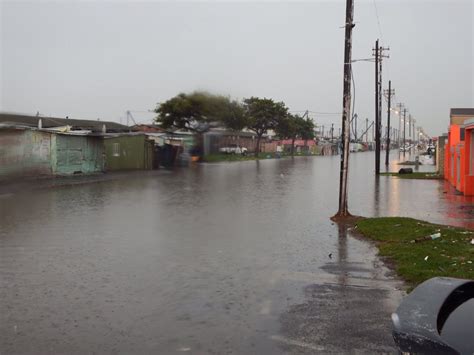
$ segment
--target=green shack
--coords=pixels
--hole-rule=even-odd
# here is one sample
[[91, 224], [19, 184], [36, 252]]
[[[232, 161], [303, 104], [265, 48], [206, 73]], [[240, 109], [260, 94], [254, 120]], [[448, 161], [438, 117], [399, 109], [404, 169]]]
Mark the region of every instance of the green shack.
[[127, 133], [125, 134], [106, 134], [104, 137], [104, 143], [106, 159], [105, 166], [105, 171], [134, 170], [148, 170], [153, 168], [153, 160], [154, 142], [148, 139], [146, 135], [142, 133]]
[[102, 136], [86, 135], [76, 136], [72, 134], [51, 134], [51, 163], [53, 175], [62, 175], [85, 174], [98, 173], [103, 171], [103, 165], [104, 161], [103, 154], [103, 147]]

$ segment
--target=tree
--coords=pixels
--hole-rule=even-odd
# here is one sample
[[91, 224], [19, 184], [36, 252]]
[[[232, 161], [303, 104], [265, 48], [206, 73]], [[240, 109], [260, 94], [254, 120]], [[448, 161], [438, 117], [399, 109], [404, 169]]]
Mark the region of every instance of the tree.
[[233, 129], [242, 129], [245, 125], [243, 110], [242, 105], [236, 101], [232, 101], [229, 97], [211, 94], [206, 92], [197, 91], [189, 94], [181, 93], [174, 97], [158, 105], [155, 111], [158, 115], [155, 120], [165, 129], [170, 128], [185, 129], [197, 133], [204, 133], [214, 126], [218, 126], [224, 124]]
[[255, 156], [258, 156], [260, 149], [260, 142], [262, 137], [268, 130], [276, 128], [279, 122], [287, 117], [288, 113], [288, 109], [283, 102], [275, 102], [271, 99], [254, 97], [244, 99], [244, 113], [248, 129], [256, 133], [257, 137]]
[[313, 121], [308, 118], [306, 120], [302, 117], [298, 115], [294, 115], [288, 114], [284, 119], [280, 120], [276, 128], [277, 134], [283, 139], [291, 139], [291, 155], [294, 156], [294, 144], [296, 139], [301, 139], [305, 140], [305, 146], [308, 140], [314, 139], [314, 125]]
[[305, 120], [298, 115], [294, 115], [288, 114], [286, 117], [280, 120], [275, 128], [277, 135], [282, 139], [291, 139], [291, 155], [294, 156], [294, 145], [295, 141], [301, 133], [301, 126], [304, 121]]
[[311, 119], [307, 118], [304, 120], [303, 118], [300, 126], [299, 135], [305, 142], [305, 148], [308, 140], [314, 140], [315, 136], [315, 132], [314, 131], [315, 127], [314, 123]]

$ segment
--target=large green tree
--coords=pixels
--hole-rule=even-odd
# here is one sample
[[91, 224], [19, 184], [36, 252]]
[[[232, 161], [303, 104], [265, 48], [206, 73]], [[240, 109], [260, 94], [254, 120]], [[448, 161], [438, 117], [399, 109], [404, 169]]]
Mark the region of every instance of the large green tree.
[[305, 146], [308, 140], [314, 139], [315, 136], [314, 131], [314, 125], [313, 121], [308, 118], [306, 119], [298, 115], [288, 114], [284, 119], [280, 120], [275, 129], [278, 135], [282, 139], [291, 139], [291, 155], [294, 156], [294, 145], [296, 139], [301, 139], [305, 140]]
[[210, 94], [206, 92], [198, 91], [189, 94], [181, 93], [170, 99], [157, 105], [155, 112], [157, 113], [156, 122], [166, 129], [172, 128], [183, 129], [198, 133], [203, 133], [215, 126], [225, 125], [233, 129], [242, 129], [245, 125], [245, 119], [242, 106], [239, 102], [232, 100], [227, 96]]
[[244, 114], [248, 129], [254, 132], [257, 136], [255, 155], [258, 156], [260, 149], [260, 144], [262, 136], [269, 130], [277, 127], [279, 122], [287, 117], [288, 113], [288, 109], [283, 102], [275, 102], [271, 99], [254, 97], [244, 99], [243, 103], [244, 107]]
[[294, 156], [294, 145], [295, 141], [299, 136], [301, 132], [301, 127], [304, 122], [304, 119], [298, 115], [287, 114], [287, 116], [280, 120], [275, 128], [275, 130], [280, 139], [290, 139], [292, 143], [291, 144], [291, 155]]
[[299, 134], [300, 138], [306, 141], [315, 139], [315, 130], [314, 132], [315, 127], [314, 122], [309, 118], [305, 118], [307, 119], [301, 119], [301, 121], [299, 127]]

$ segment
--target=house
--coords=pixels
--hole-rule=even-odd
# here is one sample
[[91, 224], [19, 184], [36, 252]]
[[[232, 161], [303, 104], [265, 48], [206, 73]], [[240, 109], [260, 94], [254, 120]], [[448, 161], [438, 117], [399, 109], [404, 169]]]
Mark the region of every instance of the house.
[[153, 168], [154, 142], [153, 140], [148, 139], [146, 134], [140, 132], [138, 133], [130, 133], [104, 134], [105, 163], [105, 171], [134, 170], [148, 170]]
[[[467, 187], [468, 193], [471, 189], [470, 184], [470, 151], [466, 152], [466, 148], [470, 149], [471, 147], [466, 145], [466, 129], [467, 127], [470, 134], [471, 130], [471, 125], [467, 122], [471, 122], [474, 117], [474, 108], [452, 108], [450, 112], [450, 123], [447, 141], [445, 146], [444, 169], [444, 178], [448, 181], [459, 191], [464, 193]], [[471, 137], [469, 137], [469, 145], [471, 142]]]

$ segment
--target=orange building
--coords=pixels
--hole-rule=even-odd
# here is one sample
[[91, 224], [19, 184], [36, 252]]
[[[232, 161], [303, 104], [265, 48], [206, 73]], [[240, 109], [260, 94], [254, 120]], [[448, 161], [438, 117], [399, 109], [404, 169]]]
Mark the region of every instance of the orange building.
[[450, 112], [450, 125], [448, 135], [448, 141], [445, 150], [444, 176], [458, 191], [462, 192], [466, 195], [474, 195], [474, 168], [472, 162], [474, 156], [473, 149], [474, 140], [472, 136], [474, 129], [474, 108], [452, 108]]
[[474, 119], [468, 119], [465, 122], [464, 130], [465, 128], [465, 163], [465, 172], [466, 172], [463, 191], [465, 195], [470, 196], [474, 196]]

